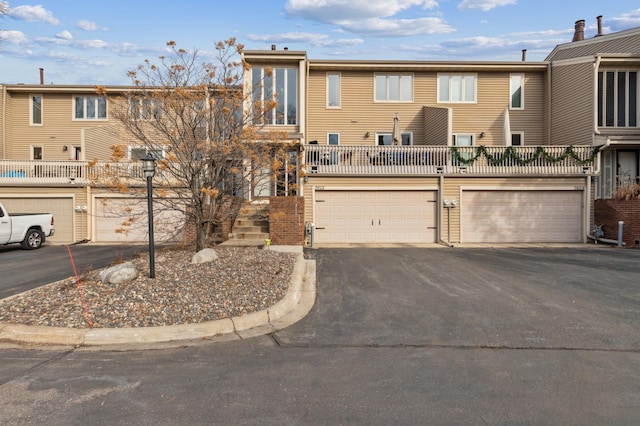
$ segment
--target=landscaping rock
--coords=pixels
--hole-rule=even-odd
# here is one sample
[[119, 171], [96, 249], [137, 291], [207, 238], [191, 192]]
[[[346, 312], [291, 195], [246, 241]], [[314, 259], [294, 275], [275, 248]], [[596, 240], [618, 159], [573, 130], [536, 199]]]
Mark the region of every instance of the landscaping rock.
[[99, 272], [99, 276], [101, 281], [106, 284], [121, 284], [130, 282], [137, 278], [139, 272], [133, 263], [129, 262], [124, 263], [120, 264], [105, 269]]
[[196, 253], [192, 258], [191, 263], [196, 264], [209, 263], [218, 260], [218, 256], [217, 252], [213, 249], [209, 248], [205, 248]]

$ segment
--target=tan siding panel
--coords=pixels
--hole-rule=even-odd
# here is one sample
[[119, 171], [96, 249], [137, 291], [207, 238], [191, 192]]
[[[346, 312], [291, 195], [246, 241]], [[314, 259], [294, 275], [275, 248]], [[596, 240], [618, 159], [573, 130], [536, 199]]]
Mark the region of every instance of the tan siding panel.
[[552, 67], [552, 82], [554, 93], [552, 104], [552, 129], [553, 139], [551, 143], [555, 145], [592, 145], [594, 114], [594, 77], [593, 64], [588, 63]]

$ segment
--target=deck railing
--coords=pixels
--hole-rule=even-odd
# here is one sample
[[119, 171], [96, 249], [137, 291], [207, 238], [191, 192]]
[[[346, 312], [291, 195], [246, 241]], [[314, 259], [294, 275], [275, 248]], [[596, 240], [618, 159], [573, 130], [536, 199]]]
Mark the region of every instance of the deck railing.
[[458, 147], [436, 146], [334, 146], [308, 145], [305, 151], [308, 174], [343, 175], [375, 175], [379, 174], [402, 175], [455, 174], [508, 175], [554, 175], [593, 174], [596, 170], [596, 152], [591, 146], [571, 147], [564, 146], [526, 147]]
[[[558, 146], [532, 147], [457, 147], [435, 146], [331, 146], [309, 145], [305, 147], [306, 174], [341, 175], [427, 175], [450, 174], [509, 175], [560, 175], [597, 174], [596, 151], [590, 146], [572, 147]], [[0, 184], [99, 184], [115, 178], [143, 181], [144, 175], [141, 162], [113, 162], [14, 160], [0, 160]], [[158, 168], [156, 178], [162, 177], [162, 171]]]

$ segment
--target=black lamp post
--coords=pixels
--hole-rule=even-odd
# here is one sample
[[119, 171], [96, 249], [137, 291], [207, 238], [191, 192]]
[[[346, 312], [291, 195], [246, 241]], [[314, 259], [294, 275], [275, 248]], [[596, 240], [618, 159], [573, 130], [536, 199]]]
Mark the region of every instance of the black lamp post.
[[148, 217], [149, 237], [149, 278], [155, 278], [155, 263], [154, 246], [153, 223], [153, 210], [152, 187], [152, 180], [155, 174], [156, 164], [156, 159], [151, 154], [147, 153], [145, 157], [141, 159], [143, 165], [143, 169], [147, 184]]

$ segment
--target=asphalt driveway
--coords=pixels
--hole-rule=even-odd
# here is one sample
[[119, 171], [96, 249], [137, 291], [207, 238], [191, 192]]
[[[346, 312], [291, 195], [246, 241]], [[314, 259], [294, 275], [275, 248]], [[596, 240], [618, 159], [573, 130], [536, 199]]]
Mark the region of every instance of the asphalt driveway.
[[585, 246], [573, 248], [356, 248], [307, 250], [308, 255], [317, 259], [318, 297], [315, 308], [303, 321], [275, 334], [281, 344], [299, 346], [347, 345], [352, 346], [484, 347], [507, 348], [640, 350], [640, 251], [599, 246]]

